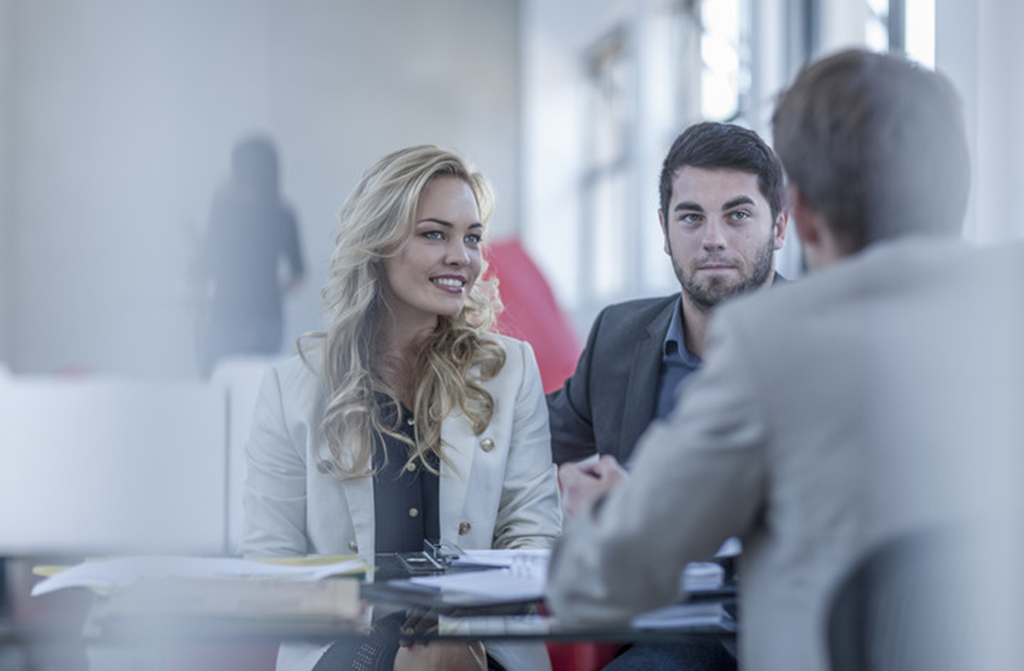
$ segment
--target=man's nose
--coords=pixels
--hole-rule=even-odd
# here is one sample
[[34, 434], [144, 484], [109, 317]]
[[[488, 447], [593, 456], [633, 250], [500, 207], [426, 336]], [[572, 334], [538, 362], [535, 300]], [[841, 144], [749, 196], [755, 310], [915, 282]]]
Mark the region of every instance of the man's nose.
[[717, 250], [724, 249], [726, 245], [724, 234], [724, 225], [720, 222], [710, 218], [705, 228], [702, 244], [705, 249], [712, 250]]

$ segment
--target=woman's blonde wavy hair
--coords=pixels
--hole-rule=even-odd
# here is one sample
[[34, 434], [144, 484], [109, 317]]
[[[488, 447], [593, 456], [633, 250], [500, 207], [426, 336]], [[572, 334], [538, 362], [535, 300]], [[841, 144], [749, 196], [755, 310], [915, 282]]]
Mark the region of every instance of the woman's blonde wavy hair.
[[366, 171], [342, 207], [339, 228], [323, 295], [323, 307], [328, 319], [328, 330], [301, 338], [299, 350], [307, 361], [305, 338], [320, 339], [322, 357], [319, 367], [327, 398], [321, 433], [330, 452], [333, 475], [341, 480], [373, 474], [373, 456], [385, 434], [409, 445], [408, 463], [416, 461], [436, 473], [429, 453], [450, 464], [442, 449], [441, 422], [458, 409], [469, 419], [477, 436], [487, 428], [493, 414], [494, 400], [480, 383], [496, 376], [506, 362], [502, 346], [486, 335], [501, 309], [495, 278], [485, 279], [486, 261], [457, 316], [439, 316], [437, 327], [422, 340], [415, 366], [413, 413], [416, 419], [413, 441], [400, 433], [397, 412], [392, 423], [384, 424], [376, 396], [382, 392], [398, 408], [399, 398], [381, 379], [375, 343], [381, 342], [382, 312], [388, 309], [383, 297], [383, 259], [398, 254], [413, 236], [417, 206], [425, 185], [438, 176], [461, 178], [472, 190], [485, 228], [493, 209], [493, 195], [487, 180], [458, 155], [428, 144], [398, 150], [380, 159]]

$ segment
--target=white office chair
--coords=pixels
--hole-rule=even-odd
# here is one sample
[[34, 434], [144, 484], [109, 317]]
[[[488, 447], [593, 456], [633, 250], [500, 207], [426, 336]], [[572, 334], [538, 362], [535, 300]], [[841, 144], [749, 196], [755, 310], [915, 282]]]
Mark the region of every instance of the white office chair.
[[227, 540], [228, 553], [237, 554], [242, 535], [244, 514], [243, 505], [243, 492], [246, 475], [245, 447], [247, 443], [261, 381], [266, 370], [282, 358], [248, 357], [233, 357], [219, 362], [211, 377], [211, 386], [223, 389], [227, 399]]
[[79, 555], [151, 552], [221, 554], [226, 546], [226, 421], [223, 392], [202, 383], [160, 382], [113, 379], [73, 379], [13, 376], [0, 383], [0, 543], [0, 554], [18, 555], [41, 554]]

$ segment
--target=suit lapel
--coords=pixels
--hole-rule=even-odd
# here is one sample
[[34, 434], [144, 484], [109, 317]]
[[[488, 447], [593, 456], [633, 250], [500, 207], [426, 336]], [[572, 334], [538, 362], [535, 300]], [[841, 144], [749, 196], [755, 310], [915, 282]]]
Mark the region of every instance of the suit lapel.
[[439, 497], [441, 531], [442, 539], [458, 542], [457, 538], [446, 538], [445, 529], [453, 529], [457, 523], [465, 517], [464, 513], [468, 488], [475, 452], [474, 447], [476, 442], [470, 424], [459, 410], [443, 421], [441, 435], [443, 443], [443, 451], [451, 466], [442, 461]]
[[629, 379], [626, 390], [623, 419], [617, 457], [624, 462], [631, 453], [638, 439], [653, 419], [655, 415], [663, 343], [678, 296], [677, 294], [673, 300], [669, 300], [648, 324], [643, 335], [635, 345]]
[[375, 546], [375, 507], [373, 483], [372, 476], [344, 480], [339, 483], [344, 493], [360, 557], [372, 564], [374, 560]]

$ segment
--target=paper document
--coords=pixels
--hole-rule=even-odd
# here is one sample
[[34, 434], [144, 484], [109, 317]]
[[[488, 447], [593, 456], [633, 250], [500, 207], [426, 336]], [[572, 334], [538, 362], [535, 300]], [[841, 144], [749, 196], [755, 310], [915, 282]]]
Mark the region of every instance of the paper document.
[[87, 561], [59, 572], [36, 584], [30, 593], [35, 596], [70, 587], [82, 587], [104, 589], [124, 588], [143, 578], [268, 578], [316, 581], [330, 576], [359, 574], [365, 572], [367, 566], [360, 560], [352, 557], [323, 564], [321, 558], [277, 560], [251, 560], [231, 558], [185, 557], [177, 556], [135, 556], [103, 560]]
[[471, 595], [498, 602], [539, 600], [543, 597], [546, 580], [546, 570], [534, 573], [516, 572], [511, 569], [495, 569], [491, 570], [473, 571], [410, 578], [409, 582], [418, 585], [433, 587], [448, 592]]
[[471, 565], [475, 566], [512, 567], [517, 564], [540, 564], [546, 567], [551, 551], [547, 548], [532, 548], [530, 549], [517, 549], [511, 550], [503, 549], [463, 550], [461, 554], [450, 561], [452, 566], [460, 566]]
[[482, 550], [465, 550], [451, 562], [452, 567], [467, 566], [488, 566], [496, 568], [477, 571], [462, 571], [441, 575], [414, 577], [409, 580], [414, 584], [438, 588], [447, 593], [452, 592], [476, 596], [493, 602], [542, 600], [547, 577], [550, 549], [486, 549]]
[[730, 537], [725, 541], [721, 547], [716, 553], [716, 558], [731, 557], [739, 556], [742, 552], [742, 542], [737, 537]]
[[[451, 567], [469, 566], [492, 567], [503, 570], [462, 571], [441, 575], [424, 576], [411, 578], [409, 582], [496, 600], [539, 599], [543, 597], [551, 549], [488, 550], [463, 550], [461, 555], [451, 560]], [[723, 586], [724, 570], [720, 564], [713, 562], [694, 562], [687, 565], [682, 578], [685, 591], [692, 593], [719, 589]]]
[[731, 631], [735, 630], [735, 624], [733, 619], [719, 602], [711, 601], [679, 604], [675, 604], [639, 615], [634, 618], [632, 623], [635, 628], [648, 630], [677, 629], [712, 626]]
[[685, 566], [682, 582], [683, 591], [690, 593], [715, 590], [722, 588], [725, 574], [724, 568], [720, 564], [713, 562], [691, 562]]

